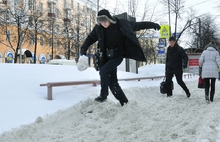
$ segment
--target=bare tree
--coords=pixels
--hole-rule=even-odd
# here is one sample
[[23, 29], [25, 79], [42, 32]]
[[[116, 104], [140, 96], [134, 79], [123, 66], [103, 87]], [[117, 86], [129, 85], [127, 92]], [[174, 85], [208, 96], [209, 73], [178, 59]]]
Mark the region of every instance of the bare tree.
[[[14, 63], [17, 63], [17, 59], [18, 51], [20, 51], [20, 64], [22, 61], [22, 55], [21, 46], [23, 43], [29, 26], [28, 21], [28, 14], [27, 16], [28, 11], [27, 7], [22, 3], [12, 3], [14, 4], [10, 7], [6, 7], [4, 11], [4, 14], [8, 15], [6, 19], [2, 17], [1, 18], [1, 31], [4, 35], [6, 32], [6, 40], [1, 40], [0, 43], [4, 44], [5, 46], [9, 47], [15, 52]], [[11, 32], [12, 31], [14, 32]]]
[[190, 34], [195, 36], [192, 39], [192, 46], [195, 47], [199, 48], [204, 49], [207, 44], [212, 40], [216, 41], [218, 44], [220, 40], [219, 35], [219, 34], [216, 29], [217, 25], [215, 22], [215, 18], [213, 18], [213, 16], [209, 14], [206, 14], [202, 16], [197, 18], [198, 22], [197, 23], [199, 24], [194, 24], [194, 25], [191, 29]]
[[[181, 13], [183, 13], [183, 11], [185, 0], [161, 0], [161, 1], [165, 6], [167, 10], [168, 8], [169, 15], [169, 17], [172, 12], [175, 16], [175, 25], [174, 29], [175, 28], [174, 32], [174, 36], [176, 39], [177, 28], [178, 24], [178, 20], [181, 16]], [[170, 21], [169, 24], [171, 23]]]
[[28, 5], [29, 5], [28, 9], [31, 11], [28, 15], [28, 19], [29, 31], [28, 30], [26, 39], [34, 42], [34, 64], [36, 64], [37, 47], [40, 40], [39, 41], [38, 35], [42, 35], [46, 40], [48, 34], [44, 31], [44, 27], [46, 22], [48, 22], [47, 18], [47, 14], [44, 14], [41, 5], [40, 1], [35, 0], [33, 1], [29, 1]]

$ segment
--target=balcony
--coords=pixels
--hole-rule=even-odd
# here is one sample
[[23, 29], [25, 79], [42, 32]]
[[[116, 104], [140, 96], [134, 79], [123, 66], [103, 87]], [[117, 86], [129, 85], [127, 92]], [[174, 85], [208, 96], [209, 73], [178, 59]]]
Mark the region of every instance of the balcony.
[[56, 19], [54, 18], [56, 18], [56, 14], [54, 13], [48, 13], [48, 18]]
[[67, 26], [68, 25], [72, 22], [71, 21], [69, 18], [64, 18], [63, 20], [65, 25]]
[[52, 3], [56, 4], [57, 2], [57, 0], [48, 0], [47, 3]]
[[71, 10], [70, 6], [64, 6], [64, 10]]

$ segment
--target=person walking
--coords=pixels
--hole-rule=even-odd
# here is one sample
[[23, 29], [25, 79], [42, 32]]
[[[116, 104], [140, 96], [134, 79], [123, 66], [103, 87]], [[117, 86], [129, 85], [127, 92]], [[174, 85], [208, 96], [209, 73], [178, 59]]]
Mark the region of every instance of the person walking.
[[165, 67], [166, 83], [167, 93], [167, 97], [171, 97], [173, 95], [172, 90], [172, 79], [174, 75], [175, 75], [177, 82], [182, 88], [185, 92], [187, 97], [189, 98], [191, 94], [190, 94], [189, 90], [185, 84], [182, 79], [183, 71], [183, 69], [187, 68], [188, 61], [188, 57], [186, 53], [182, 47], [178, 45], [176, 40], [174, 37], [170, 37], [169, 40], [169, 47], [167, 48], [166, 63]]
[[144, 21], [145, 22], [131, 22], [125, 19], [119, 19], [111, 15], [107, 9], [103, 9], [98, 12], [97, 19], [97, 23], [91, 32], [85, 40], [81, 48], [80, 54], [85, 56], [89, 46], [98, 41], [98, 47], [102, 56], [99, 74], [100, 74], [101, 88], [100, 95], [94, 101], [102, 102], [106, 100], [108, 95], [109, 95], [108, 88], [109, 87], [111, 91], [115, 98], [120, 101], [121, 106], [129, 102], [127, 98], [120, 86], [118, 82], [117, 75], [117, 67], [120, 65], [124, 58], [128, 58], [140, 61], [146, 61], [144, 54], [135, 34], [135, 32], [144, 29], [153, 29], [158, 30], [160, 29], [160, 25], [156, 23]]
[[[208, 104], [210, 101], [213, 102], [215, 91], [215, 86], [216, 78], [218, 78], [218, 69], [220, 66], [220, 60], [219, 53], [216, 48], [214, 41], [211, 41], [205, 48], [205, 49], [202, 53], [199, 59], [199, 65], [202, 69], [202, 73], [201, 75], [205, 82], [205, 100], [206, 100]], [[210, 97], [209, 94], [209, 89], [210, 91]], [[211, 91], [210, 88], [210, 84], [211, 86]]]

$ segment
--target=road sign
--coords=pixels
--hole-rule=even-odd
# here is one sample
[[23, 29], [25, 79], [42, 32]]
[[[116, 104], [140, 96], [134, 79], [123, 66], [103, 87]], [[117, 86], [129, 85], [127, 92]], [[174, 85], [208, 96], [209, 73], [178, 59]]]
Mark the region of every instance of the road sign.
[[160, 32], [160, 38], [169, 38], [170, 36], [170, 30], [169, 25], [161, 25]]
[[162, 48], [166, 47], [166, 39], [164, 38], [160, 38], [159, 40], [158, 47]]
[[165, 54], [165, 48], [159, 48], [158, 53], [159, 54]]

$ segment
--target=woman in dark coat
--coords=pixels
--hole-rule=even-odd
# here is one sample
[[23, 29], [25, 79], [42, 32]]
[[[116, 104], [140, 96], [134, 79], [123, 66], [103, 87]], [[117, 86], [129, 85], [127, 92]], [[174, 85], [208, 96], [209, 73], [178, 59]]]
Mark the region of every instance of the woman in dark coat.
[[108, 95], [108, 86], [115, 97], [120, 103], [122, 107], [128, 100], [125, 95], [118, 83], [117, 74], [117, 66], [119, 66], [123, 60], [123, 58], [129, 58], [140, 61], [146, 61], [145, 57], [140, 45], [136, 37], [135, 32], [136, 31], [144, 29], [152, 29], [158, 30], [161, 28], [158, 24], [151, 22], [131, 22], [127, 20], [123, 19], [119, 19], [110, 15], [109, 11], [105, 9], [98, 11], [97, 22], [98, 22], [93, 29], [84, 42], [82, 46], [80, 51], [81, 55], [85, 55], [87, 50], [88, 50], [89, 46], [98, 41], [98, 47], [100, 51], [101, 55], [100, 62], [100, 70], [101, 90], [100, 95], [94, 101], [102, 102], [106, 100]]
[[182, 79], [183, 71], [184, 68], [187, 68], [188, 61], [188, 57], [183, 48], [178, 45], [175, 38], [174, 37], [170, 37], [169, 39], [169, 43], [170, 45], [167, 50], [166, 60], [166, 64], [165, 68], [166, 72], [166, 79], [167, 93], [167, 97], [169, 97], [173, 95], [172, 92], [172, 79], [175, 74], [175, 76], [177, 80], [177, 82], [182, 88], [185, 92], [187, 97], [189, 98], [191, 94], [190, 93], [187, 87], [183, 81]]

